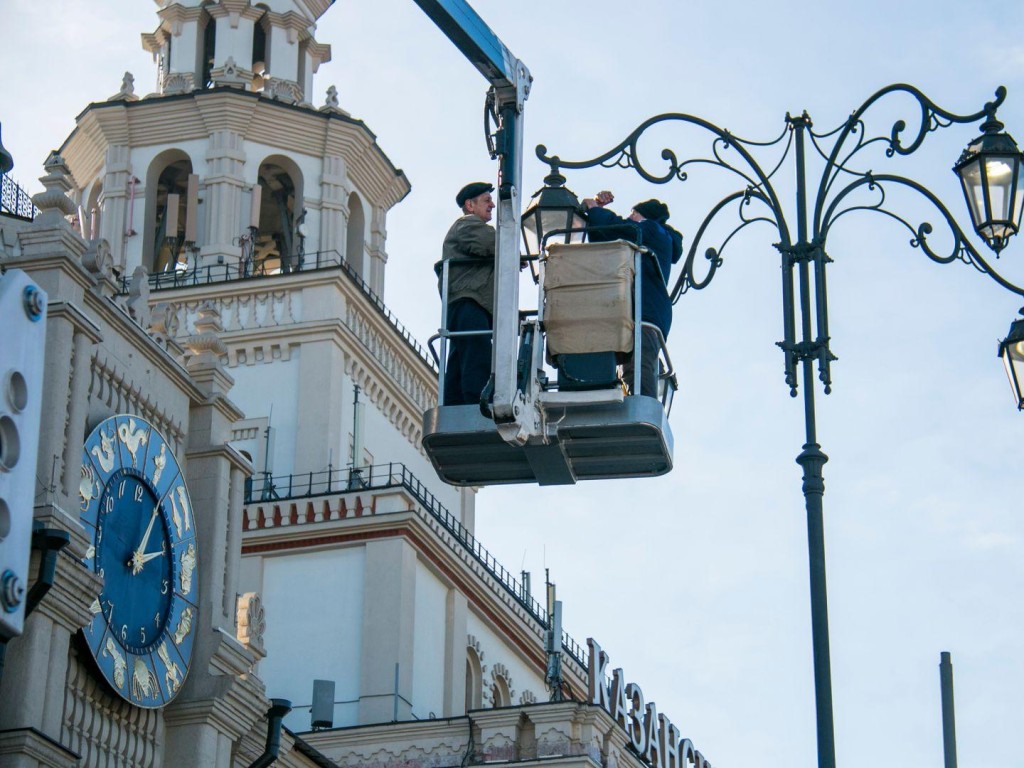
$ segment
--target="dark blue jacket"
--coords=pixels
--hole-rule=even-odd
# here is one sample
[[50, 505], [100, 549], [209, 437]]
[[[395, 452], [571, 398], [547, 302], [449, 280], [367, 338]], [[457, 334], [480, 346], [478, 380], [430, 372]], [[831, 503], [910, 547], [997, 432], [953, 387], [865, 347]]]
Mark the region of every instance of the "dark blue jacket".
[[657, 267], [651, 257], [643, 257], [641, 269], [641, 317], [643, 321], [655, 324], [667, 339], [672, 319], [672, 306], [667, 290], [669, 274], [674, 258], [674, 250], [678, 247], [669, 231], [656, 221], [649, 219], [638, 222], [627, 221], [606, 208], [594, 207], [588, 210], [588, 239], [592, 242], [605, 242], [617, 239], [622, 239], [642, 245], [651, 250], [657, 259]]

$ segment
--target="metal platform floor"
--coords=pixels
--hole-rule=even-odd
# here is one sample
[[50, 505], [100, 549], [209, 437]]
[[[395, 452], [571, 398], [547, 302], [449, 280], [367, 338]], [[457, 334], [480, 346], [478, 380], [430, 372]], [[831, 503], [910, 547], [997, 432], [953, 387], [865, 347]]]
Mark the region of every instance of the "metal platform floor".
[[483, 486], [495, 484], [536, 483], [543, 485], [572, 484], [580, 480], [649, 477], [665, 474], [672, 469], [673, 438], [661, 403], [652, 397], [627, 396], [616, 402], [566, 406], [546, 405], [549, 443], [530, 442], [523, 446], [510, 445], [501, 438], [493, 421], [483, 416], [476, 405], [442, 406], [424, 412], [422, 443], [441, 479], [447, 483], [459, 486]]

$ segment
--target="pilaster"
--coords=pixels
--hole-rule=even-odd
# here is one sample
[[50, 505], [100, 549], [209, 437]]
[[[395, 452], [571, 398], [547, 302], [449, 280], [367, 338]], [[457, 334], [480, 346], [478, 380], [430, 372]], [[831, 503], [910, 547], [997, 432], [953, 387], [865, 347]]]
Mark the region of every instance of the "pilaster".
[[397, 705], [397, 720], [410, 719], [412, 697], [416, 552], [410, 543], [402, 538], [367, 542], [366, 546], [361, 651], [358, 723], [363, 724], [390, 722], [394, 720]]
[[122, 274], [126, 272], [125, 253], [125, 240], [127, 212], [129, 201], [129, 183], [132, 178], [129, 149], [126, 145], [109, 145], [106, 151], [105, 172], [102, 191], [99, 200], [101, 214], [99, 236], [110, 244], [115, 263]]
[[217, 130], [211, 134], [206, 155], [208, 171], [205, 181], [206, 243], [200, 248], [200, 266], [221, 263], [237, 264], [241, 255], [241, 247], [237, 242], [237, 237], [242, 231], [242, 208], [243, 192], [247, 187], [243, 174], [246, 157], [243, 134], [228, 130]]
[[320, 242], [319, 250], [341, 254], [345, 246], [349, 213], [348, 200], [352, 190], [347, 175], [347, 167], [344, 159], [340, 156], [324, 156], [323, 161], [323, 170], [321, 178], [321, 199]]

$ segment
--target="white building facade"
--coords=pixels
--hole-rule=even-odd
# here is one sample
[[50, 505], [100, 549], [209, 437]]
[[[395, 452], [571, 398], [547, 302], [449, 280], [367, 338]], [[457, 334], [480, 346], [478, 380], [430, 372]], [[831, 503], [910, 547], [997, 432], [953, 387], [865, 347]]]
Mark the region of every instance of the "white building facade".
[[[158, 28], [142, 37], [160, 69], [158, 93], [138, 95], [129, 74], [111, 100], [86, 106], [72, 134], [49, 162], [37, 217], [1, 216], [0, 266], [25, 270], [49, 295], [46, 399], [38, 466], [56, 468], [57, 484], [40, 490], [35, 516], [72, 534], [51, 594], [10, 645], [0, 696], [0, 764], [18, 766], [156, 766], [341, 765], [445, 765], [560, 760], [560, 766], [705, 764], [627, 688], [610, 692], [619, 710], [594, 693], [607, 683], [588, 679], [588, 652], [566, 636], [561, 645], [562, 687], [555, 695], [548, 683], [547, 612], [474, 538], [474, 490], [443, 485], [420, 446], [422, 412], [436, 404], [436, 365], [384, 304], [387, 212], [410, 191], [410, 183], [381, 150], [367, 126], [341, 109], [332, 87], [323, 106], [312, 104], [313, 77], [331, 49], [313, 36], [329, 0], [158, 1]], [[197, 528], [199, 594], [192, 668], [176, 696], [162, 707], [134, 708], [88, 663], [76, 639], [104, 593], [104, 576], [87, 566], [91, 531], [80, 522], [83, 441], [105, 418], [134, 416], [160, 428], [188, 478]], [[265, 758], [268, 696], [292, 702], [279, 748]], [[315, 680], [334, 683], [322, 728], [311, 730]]]

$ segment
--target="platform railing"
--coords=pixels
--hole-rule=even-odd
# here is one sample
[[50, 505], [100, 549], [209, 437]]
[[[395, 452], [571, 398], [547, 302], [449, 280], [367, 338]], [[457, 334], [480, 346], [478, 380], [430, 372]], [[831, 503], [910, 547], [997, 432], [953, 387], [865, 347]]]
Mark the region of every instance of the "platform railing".
[[[365, 490], [377, 491], [392, 488], [403, 488], [483, 567], [488, 574], [542, 626], [548, 626], [548, 612], [506, 568], [501, 564], [403, 463], [389, 463], [356, 468], [330, 469], [324, 471], [274, 476], [256, 476], [246, 483], [245, 504], [290, 500]], [[563, 631], [563, 649], [585, 670], [587, 666], [587, 650]]]

